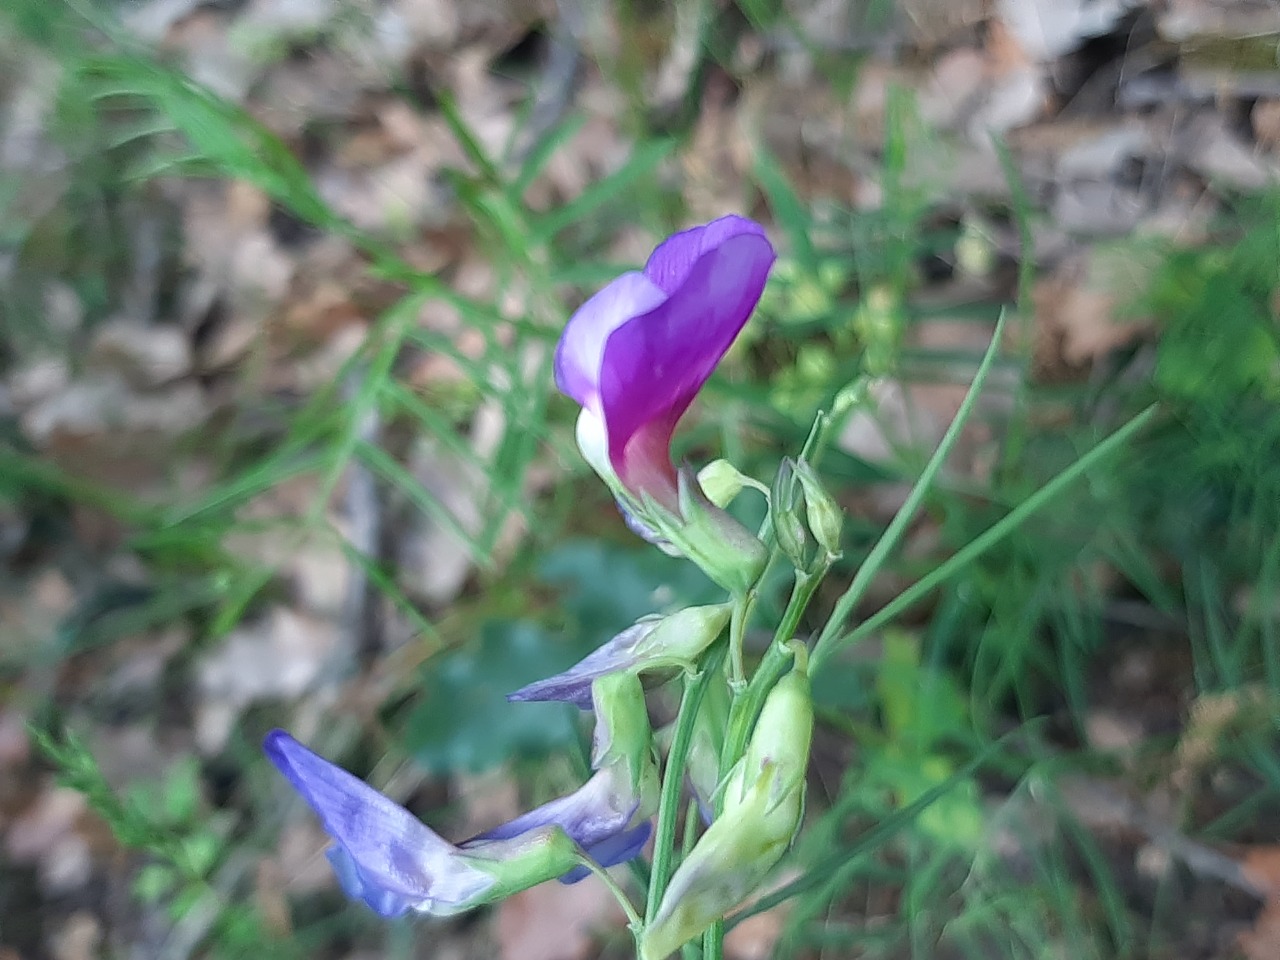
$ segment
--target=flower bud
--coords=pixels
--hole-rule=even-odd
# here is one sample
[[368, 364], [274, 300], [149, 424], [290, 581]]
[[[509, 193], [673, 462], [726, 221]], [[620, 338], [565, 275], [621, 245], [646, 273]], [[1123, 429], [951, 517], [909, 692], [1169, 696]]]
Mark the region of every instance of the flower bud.
[[615, 768], [620, 772], [620, 790], [638, 804], [633, 815], [645, 819], [657, 810], [659, 778], [644, 691], [637, 677], [624, 673], [601, 676], [591, 685], [596, 722], [592, 754], [592, 768], [599, 771]]
[[751, 487], [767, 493], [767, 489], [757, 481], [740, 472], [728, 460], [718, 459], [703, 467], [697, 474], [698, 483], [708, 499], [719, 508], [725, 508], [737, 497], [744, 487]]
[[795, 475], [803, 491], [808, 526], [818, 544], [822, 546], [830, 559], [840, 555], [840, 537], [843, 520], [842, 512], [806, 460], [800, 458], [794, 465]]
[[721, 683], [710, 683], [705, 692], [694, 725], [686, 767], [687, 777], [704, 822], [709, 824], [713, 818], [713, 802], [720, 778], [719, 765], [722, 754], [730, 707], [728, 685]]
[[770, 518], [774, 534], [783, 553], [799, 569], [808, 569], [809, 560], [808, 537], [799, 515], [799, 490], [795, 476], [794, 463], [790, 458], [784, 458], [775, 476], [770, 499]]
[[661, 960], [707, 929], [758, 888], [788, 848], [802, 821], [805, 782], [813, 720], [805, 652], [797, 646], [795, 667], [769, 693], [744, 756], [725, 782], [723, 812], [699, 839], [673, 876], [652, 923], [645, 928], [640, 941], [640, 960]]

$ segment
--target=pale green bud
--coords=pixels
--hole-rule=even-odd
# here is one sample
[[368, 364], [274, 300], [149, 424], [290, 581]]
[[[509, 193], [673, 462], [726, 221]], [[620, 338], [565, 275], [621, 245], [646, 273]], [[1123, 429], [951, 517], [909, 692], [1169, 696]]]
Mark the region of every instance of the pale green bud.
[[695, 720], [686, 769], [691, 788], [705, 821], [711, 821], [713, 800], [720, 780], [719, 766], [729, 714], [729, 689], [725, 683], [712, 683], [707, 686]]
[[623, 673], [634, 675], [672, 668], [695, 669], [697, 660], [724, 630], [731, 616], [732, 608], [729, 603], [686, 608], [666, 616], [653, 615], [642, 618], [563, 673], [534, 682], [507, 696], [514, 701], [570, 701], [585, 709], [590, 706], [592, 696], [599, 692], [594, 686], [598, 679], [608, 674]]
[[646, 817], [656, 810], [659, 786], [659, 775], [643, 687], [636, 674], [618, 673], [599, 677], [592, 683], [592, 694], [596, 723], [592, 755], [592, 767], [599, 771], [610, 770], [619, 780], [618, 789], [640, 801], [639, 817]]
[[761, 776], [741, 802], [716, 820], [700, 838], [672, 878], [653, 922], [646, 927], [640, 939], [640, 960], [662, 960], [690, 940], [698, 936], [759, 887], [790, 844], [802, 811], [802, 796], [798, 791], [771, 806], [769, 800], [770, 776]]
[[799, 569], [807, 569], [809, 564], [808, 536], [799, 515], [799, 490], [794, 470], [794, 462], [788, 457], [781, 462], [774, 480], [770, 498], [770, 521], [779, 546], [787, 558]]
[[[800, 641], [794, 641], [789, 645], [795, 657], [793, 669], [777, 682], [767, 696], [744, 755], [745, 776], [750, 779], [771, 766], [774, 771], [774, 793], [802, 789], [808, 763], [813, 725], [813, 710], [808, 672], [808, 651]], [[726, 809], [733, 800], [726, 794]]]
[[808, 526], [814, 537], [832, 559], [840, 554], [840, 537], [843, 520], [842, 512], [832, 497], [826, 490], [808, 462], [802, 458], [794, 463], [795, 475], [803, 491]]
[[724, 784], [723, 812], [703, 834], [673, 876], [652, 923], [645, 928], [640, 941], [640, 960], [661, 960], [701, 933], [758, 889], [790, 845], [803, 818], [805, 783], [813, 720], [805, 652], [797, 644], [795, 668], [774, 687], [767, 698], [744, 756]]
[[711, 643], [719, 637], [729, 622], [732, 612], [732, 604], [724, 603], [685, 608], [662, 617], [655, 628], [636, 646], [636, 657], [639, 664], [658, 666], [681, 666], [688, 670], [694, 669], [697, 660]]
[[698, 483], [706, 496], [716, 507], [725, 508], [732, 502], [745, 487], [751, 487], [767, 494], [768, 490], [762, 484], [740, 472], [726, 459], [717, 459], [704, 466], [697, 474]]

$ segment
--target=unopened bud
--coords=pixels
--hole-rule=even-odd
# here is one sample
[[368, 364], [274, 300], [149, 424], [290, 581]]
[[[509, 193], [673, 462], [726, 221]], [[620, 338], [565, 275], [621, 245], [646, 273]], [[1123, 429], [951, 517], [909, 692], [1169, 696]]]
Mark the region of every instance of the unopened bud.
[[804, 651], [797, 646], [795, 668], [774, 687], [767, 698], [744, 757], [731, 773], [725, 785], [723, 813], [711, 824], [673, 876], [652, 923], [645, 928], [640, 941], [640, 960], [661, 960], [698, 935], [753, 893], [763, 882], [790, 845], [803, 817], [805, 774], [809, 754], [813, 717]]
[[803, 491], [808, 525], [815, 539], [826, 551], [829, 557], [834, 558], [840, 554], [840, 539], [843, 517], [841, 510], [826, 490], [808, 462], [802, 459], [794, 464], [795, 475]]
[[770, 501], [770, 520], [779, 546], [788, 559], [799, 569], [807, 569], [809, 552], [807, 543], [808, 537], [799, 515], [799, 489], [794, 469], [794, 462], [789, 458], [785, 458], [780, 465], [772, 487]]
[[767, 489], [757, 481], [743, 474], [726, 459], [717, 459], [704, 466], [697, 474], [698, 483], [706, 497], [719, 508], [726, 508], [745, 487], [751, 487], [767, 493]]
[[613, 673], [638, 674], [675, 668], [693, 670], [699, 657], [723, 631], [729, 622], [732, 608], [729, 603], [685, 608], [665, 616], [655, 615], [642, 618], [563, 673], [530, 684], [508, 695], [512, 701], [569, 701], [583, 708], [592, 707], [593, 684], [600, 678]]

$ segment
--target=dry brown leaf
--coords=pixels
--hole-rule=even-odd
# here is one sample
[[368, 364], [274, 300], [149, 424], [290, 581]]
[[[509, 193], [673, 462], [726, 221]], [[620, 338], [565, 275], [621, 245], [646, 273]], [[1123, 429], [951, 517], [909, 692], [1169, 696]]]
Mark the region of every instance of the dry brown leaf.
[[68, 917], [51, 939], [50, 947], [53, 960], [95, 960], [99, 955], [99, 949], [104, 933], [101, 923], [93, 914], [86, 910], [77, 910]]
[[597, 931], [621, 926], [625, 919], [615, 900], [598, 879], [589, 877], [577, 884], [567, 885], [556, 882], [543, 883], [504, 900], [497, 909], [496, 934], [502, 960], [583, 960], [590, 955]]
[[[218, 647], [200, 660], [196, 672], [201, 695], [197, 710], [195, 737], [200, 748], [208, 754], [221, 750], [240, 711], [252, 703], [264, 699], [292, 699], [308, 691], [321, 679], [326, 667], [335, 667], [343, 635], [332, 621], [308, 616], [285, 606], [274, 606], [263, 616], [232, 631]], [[335, 681], [339, 671], [333, 670]]]
[[1267, 900], [1280, 902], [1280, 844], [1250, 845], [1239, 858], [1243, 875]]

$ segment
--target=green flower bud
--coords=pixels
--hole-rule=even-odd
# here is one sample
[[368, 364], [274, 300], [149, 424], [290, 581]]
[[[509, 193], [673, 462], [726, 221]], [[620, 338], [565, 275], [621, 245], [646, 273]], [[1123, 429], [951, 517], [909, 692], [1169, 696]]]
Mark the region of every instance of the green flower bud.
[[770, 500], [770, 520], [779, 546], [790, 561], [799, 569], [807, 569], [809, 564], [808, 536], [799, 515], [799, 490], [794, 469], [794, 461], [786, 457], [780, 465], [773, 484]]
[[720, 780], [719, 766], [729, 714], [729, 687], [723, 683], [711, 683], [705, 692], [695, 720], [686, 769], [692, 791], [705, 821], [711, 822], [713, 799]]
[[810, 465], [803, 458], [794, 464], [794, 472], [803, 492], [809, 529], [818, 543], [824, 548], [830, 558], [840, 555], [840, 537], [843, 520], [842, 512], [832, 497], [826, 490]]
[[743, 474], [727, 460], [718, 459], [706, 465], [698, 472], [697, 477], [700, 487], [708, 499], [718, 507], [725, 508], [737, 497], [744, 487], [751, 487], [767, 494], [767, 488], [754, 479]]
[[723, 812], [703, 834], [673, 876], [652, 923], [645, 928], [640, 941], [640, 960], [661, 960], [698, 935], [757, 890], [793, 841], [803, 817], [805, 782], [813, 720], [807, 673], [807, 656], [797, 644], [795, 668], [770, 691], [742, 761], [733, 769], [724, 786]]
[[643, 687], [635, 674], [619, 673], [598, 677], [591, 686], [596, 723], [592, 755], [592, 769], [615, 771], [621, 782], [621, 791], [639, 802], [637, 816], [642, 818], [656, 812], [659, 788], [659, 774]]
[[585, 709], [590, 707], [594, 681], [608, 674], [624, 672], [634, 675], [675, 668], [693, 671], [700, 656], [721, 633], [730, 620], [732, 607], [729, 603], [686, 608], [666, 616], [649, 616], [642, 618], [563, 673], [535, 682], [508, 695], [508, 699], [515, 701], [559, 701], [572, 702]]

